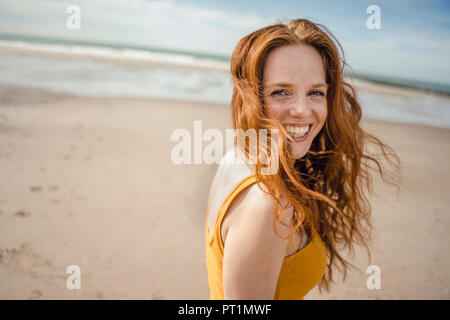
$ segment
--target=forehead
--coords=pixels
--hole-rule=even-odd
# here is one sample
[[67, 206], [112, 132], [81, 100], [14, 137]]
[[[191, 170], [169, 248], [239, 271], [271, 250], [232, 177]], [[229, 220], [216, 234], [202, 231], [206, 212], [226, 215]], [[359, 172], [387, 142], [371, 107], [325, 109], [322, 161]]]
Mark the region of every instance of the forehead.
[[322, 59], [318, 51], [314, 48], [308, 45], [302, 44], [296, 44], [278, 48], [272, 51], [267, 58], [264, 67], [264, 83], [275, 83], [280, 82], [287, 83], [312, 82], [310, 83], [321, 82], [325, 82], [325, 72]]

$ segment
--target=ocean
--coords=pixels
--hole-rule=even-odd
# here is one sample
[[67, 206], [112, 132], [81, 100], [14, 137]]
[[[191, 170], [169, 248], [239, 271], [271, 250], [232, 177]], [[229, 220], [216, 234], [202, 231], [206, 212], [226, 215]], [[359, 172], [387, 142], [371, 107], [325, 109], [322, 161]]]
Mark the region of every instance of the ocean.
[[[60, 41], [20, 36], [0, 35], [0, 49], [20, 49], [21, 55], [9, 50], [0, 51], [0, 84], [38, 88], [84, 96], [105, 97], [123, 97], [156, 98], [229, 104], [231, 99], [232, 85], [229, 73], [229, 58], [221, 56], [179, 51], [95, 43]], [[402, 79], [355, 73], [357, 78], [398, 88], [403, 87], [417, 89], [398, 91], [360, 90], [358, 96], [365, 117], [396, 122], [423, 124], [443, 128], [450, 128], [450, 85], [434, 84]]]

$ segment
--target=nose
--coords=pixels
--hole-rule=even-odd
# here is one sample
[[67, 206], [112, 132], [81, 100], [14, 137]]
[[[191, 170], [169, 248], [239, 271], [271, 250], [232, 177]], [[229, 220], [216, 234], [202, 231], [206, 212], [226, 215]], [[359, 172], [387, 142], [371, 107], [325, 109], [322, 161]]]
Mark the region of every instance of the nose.
[[303, 97], [298, 97], [293, 103], [290, 107], [289, 110], [290, 116], [300, 118], [304, 118], [309, 116], [311, 112], [311, 109], [308, 102], [307, 98]]

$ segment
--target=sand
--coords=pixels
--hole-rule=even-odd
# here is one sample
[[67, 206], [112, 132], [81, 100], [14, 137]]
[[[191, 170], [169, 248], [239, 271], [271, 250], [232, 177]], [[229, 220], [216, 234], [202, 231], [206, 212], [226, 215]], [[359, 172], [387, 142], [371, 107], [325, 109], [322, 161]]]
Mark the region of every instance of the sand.
[[[194, 120], [203, 120], [203, 129], [217, 128], [223, 131], [231, 126], [229, 109], [226, 105], [146, 99], [84, 98], [32, 89], [0, 86], [0, 259], [0, 299], [207, 299], [209, 295], [204, 254], [204, 230], [206, 199], [216, 166], [204, 164], [190, 165], [176, 165], [171, 162], [170, 151], [176, 143], [169, 139], [174, 129], [183, 128], [193, 131]], [[450, 278], [449, 231], [450, 130], [423, 126], [364, 120], [364, 127], [391, 145], [401, 158], [403, 180], [401, 192], [397, 197], [394, 188], [384, 185], [376, 178], [375, 189], [382, 198], [372, 197], [373, 216], [376, 232], [371, 264], [379, 265], [381, 272], [381, 289], [370, 290], [366, 287], [368, 260], [363, 250], [358, 250], [354, 262], [362, 271], [351, 271], [344, 283], [336, 270], [336, 283], [329, 293], [320, 294], [316, 288], [305, 298], [313, 299], [449, 299]], [[71, 265], [79, 265], [81, 272], [81, 289], [68, 290], [66, 268]]]

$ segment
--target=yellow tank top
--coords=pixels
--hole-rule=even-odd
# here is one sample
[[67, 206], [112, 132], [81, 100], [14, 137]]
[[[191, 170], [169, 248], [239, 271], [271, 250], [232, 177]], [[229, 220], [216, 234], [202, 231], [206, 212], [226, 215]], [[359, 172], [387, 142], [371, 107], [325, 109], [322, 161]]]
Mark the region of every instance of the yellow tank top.
[[[324, 244], [314, 229], [312, 237], [306, 246], [295, 253], [284, 258], [278, 279], [273, 300], [302, 300], [307, 293], [317, 285], [324, 275], [327, 261], [326, 252]], [[232, 203], [239, 193], [257, 181], [256, 175], [252, 174], [240, 181], [227, 196], [219, 210], [211, 239], [208, 228], [208, 219], [206, 219], [205, 228], [206, 256], [206, 265], [208, 273], [208, 280], [210, 292], [210, 299], [215, 300], [224, 300], [223, 283], [223, 255], [224, 249], [221, 237], [221, 227], [223, 219]]]

